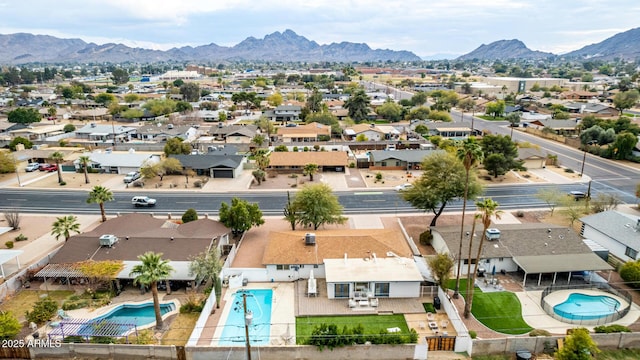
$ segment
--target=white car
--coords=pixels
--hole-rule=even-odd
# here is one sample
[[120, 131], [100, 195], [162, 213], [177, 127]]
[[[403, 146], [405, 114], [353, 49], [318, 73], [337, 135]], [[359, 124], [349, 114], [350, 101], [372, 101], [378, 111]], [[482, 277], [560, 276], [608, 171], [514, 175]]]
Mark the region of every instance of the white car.
[[406, 183], [399, 185], [395, 187], [396, 192], [397, 191], [400, 191], [407, 190], [413, 187], [413, 184], [409, 183]]
[[136, 207], [152, 207], [156, 205], [156, 199], [150, 198], [147, 196], [136, 196], [132, 198], [131, 203]]

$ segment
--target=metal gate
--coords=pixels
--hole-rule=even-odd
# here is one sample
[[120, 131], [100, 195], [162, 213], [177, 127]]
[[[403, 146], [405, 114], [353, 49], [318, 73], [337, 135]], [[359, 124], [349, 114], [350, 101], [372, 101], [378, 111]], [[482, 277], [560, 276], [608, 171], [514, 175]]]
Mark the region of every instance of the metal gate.
[[0, 359], [31, 359], [29, 348], [25, 346], [21, 347], [0, 347]]
[[455, 342], [456, 336], [427, 336], [426, 339], [429, 351], [454, 351], [455, 347]]

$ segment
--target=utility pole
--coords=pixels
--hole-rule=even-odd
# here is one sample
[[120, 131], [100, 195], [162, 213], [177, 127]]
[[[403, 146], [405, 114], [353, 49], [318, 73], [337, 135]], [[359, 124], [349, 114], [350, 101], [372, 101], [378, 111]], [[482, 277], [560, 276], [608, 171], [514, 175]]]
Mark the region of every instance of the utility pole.
[[243, 305], [245, 321], [245, 332], [246, 342], [247, 360], [251, 360], [251, 350], [249, 334], [249, 325], [251, 325], [252, 319], [253, 317], [252, 312], [247, 310], [246, 293], [243, 293]]

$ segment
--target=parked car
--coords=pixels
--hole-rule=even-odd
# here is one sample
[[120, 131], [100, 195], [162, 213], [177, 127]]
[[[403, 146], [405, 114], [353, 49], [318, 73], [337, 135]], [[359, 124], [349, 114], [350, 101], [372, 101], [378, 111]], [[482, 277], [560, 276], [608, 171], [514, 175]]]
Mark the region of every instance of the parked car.
[[568, 195], [573, 197], [575, 201], [578, 201], [587, 197], [587, 195], [585, 192], [579, 191], [570, 191], [568, 194]]
[[131, 172], [127, 173], [123, 180], [125, 184], [131, 183], [137, 180], [141, 177], [141, 175], [140, 173], [136, 171], [137, 172]]
[[58, 170], [58, 165], [54, 164], [50, 164], [45, 170], [47, 172], [54, 172]]
[[396, 192], [397, 191], [400, 191], [407, 190], [413, 187], [414, 186], [410, 183], [406, 183], [399, 185], [395, 187]]
[[32, 172], [39, 169], [40, 164], [36, 162], [32, 163], [30, 163], [26, 166], [25, 171], [28, 172]]
[[49, 167], [53, 164], [44, 163], [43, 164], [39, 164], [39, 168], [38, 166], [39, 171], [46, 171], [48, 167]]
[[147, 196], [134, 196], [131, 201], [134, 206], [137, 207], [151, 207], [155, 206], [156, 202], [156, 199], [150, 198]]

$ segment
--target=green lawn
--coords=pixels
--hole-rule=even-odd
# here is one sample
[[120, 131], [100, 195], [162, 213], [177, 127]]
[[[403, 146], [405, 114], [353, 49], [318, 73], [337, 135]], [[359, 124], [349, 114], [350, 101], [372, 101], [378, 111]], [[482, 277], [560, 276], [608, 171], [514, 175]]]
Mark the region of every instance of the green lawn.
[[0, 311], [6, 311], [11, 312], [21, 321], [25, 321], [25, 311], [32, 310], [33, 305], [43, 296], [48, 295], [51, 299], [56, 300], [60, 306], [64, 299], [74, 294], [74, 291], [58, 290], [45, 291], [39, 290], [22, 290], [15, 295], [7, 298], [0, 307]]
[[[495, 331], [507, 334], [523, 334], [532, 330], [522, 318], [521, 305], [516, 295], [511, 292], [496, 292], [484, 293], [476, 286], [472, 307], [472, 313], [481, 323]], [[460, 294], [466, 298], [467, 282], [467, 278], [460, 279]], [[451, 290], [455, 288], [455, 279], [450, 279], [447, 284]]]
[[364, 334], [379, 334], [381, 330], [397, 327], [401, 329], [401, 334], [409, 334], [409, 329], [403, 315], [360, 315], [358, 316], [328, 316], [306, 317], [298, 317], [296, 320], [296, 338], [298, 344], [303, 344], [310, 337], [315, 326], [323, 323], [336, 325], [340, 331], [344, 326], [351, 328], [360, 324], [364, 327]]
[[472, 306], [472, 314], [481, 322], [486, 326], [497, 332], [508, 334], [524, 334], [534, 330], [523, 320], [522, 315], [521, 305], [517, 297], [514, 293], [506, 291], [485, 293], [475, 291]]

